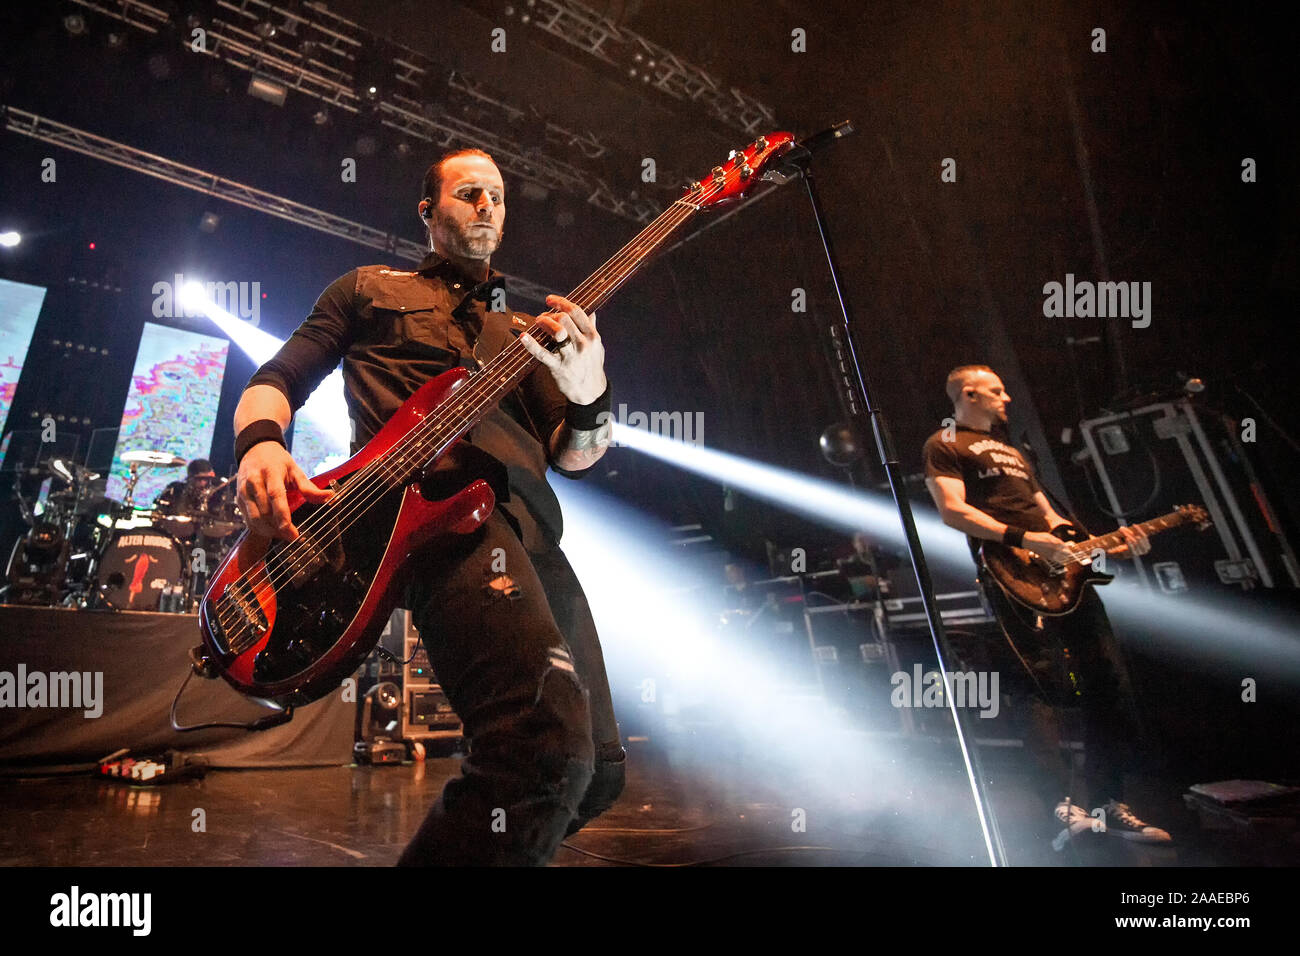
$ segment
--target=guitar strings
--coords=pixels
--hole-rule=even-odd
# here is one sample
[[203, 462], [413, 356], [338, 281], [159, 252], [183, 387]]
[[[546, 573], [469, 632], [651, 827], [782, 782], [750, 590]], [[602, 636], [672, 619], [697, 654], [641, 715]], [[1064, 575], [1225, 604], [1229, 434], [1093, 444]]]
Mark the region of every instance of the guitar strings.
[[[377, 458], [355, 474], [346, 491], [348, 497], [343, 512], [327, 512], [323, 507], [303, 524], [301, 542], [290, 542], [288, 547], [264, 560], [261, 567], [243, 572], [230, 583], [235, 586], [256, 573], [274, 590], [292, 577], [301, 558], [315, 547], [327, 545], [334, 535], [341, 535], [379, 498], [396, 486], [383, 487], [385, 479], [391, 480], [419, 464], [410, 462], [409, 446], [416, 445], [449, 423], [446, 416], [434, 415], [414, 428], [401, 439], [407, 447], [396, 455]], [[682, 198], [677, 200], [649, 228], [636, 236], [570, 295], [571, 300], [595, 295], [586, 308], [593, 311], [635, 273], [627, 270], [617, 272], [629, 258], [643, 258], [701, 207]], [[515, 386], [512, 380], [537, 360], [516, 342], [485, 367], [475, 379], [497, 379], [498, 386], [512, 382], [502, 393]], [[701, 201], [707, 201], [739, 177], [738, 172], [724, 175], [722, 183], [711, 182], [707, 188], [698, 187]], [[471, 422], [481, 410], [499, 400], [490, 394], [497, 389], [485, 389], [487, 401], [476, 402], [467, 419]], [[237, 602], [218, 599], [216, 610], [221, 621], [223, 606], [238, 620]], [[538, 323], [527, 331], [544, 346], [551, 336]], [[466, 430], [466, 400], [458, 405], [457, 431]], [[329, 537], [318, 541], [312, 533], [328, 525]], [[447, 444], [459, 436], [452, 431], [442, 444]], [[231, 617], [224, 615], [227, 625]]]
[[[1072, 555], [1072, 560], [1064, 563], [1051, 559], [1043, 559], [1054, 573], [1063, 571], [1072, 564], [1078, 563], [1091, 558], [1091, 552], [1099, 549], [1108, 552], [1111, 547], [1116, 547], [1125, 542], [1122, 533], [1118, 530], [1101, 535], [1092, 536], [1082, 542], [1069, 542], [1069, 550]], [[1147, 534], [1159, 532], [1182, 523], [1184, 519], [1179, 510], [1129, 527], [1140, 528]], [[1113, 544], [1103, 544], [1109, 539], [1115, 539]], [[1179, 520], [1170, 523], [1176, 515]]]

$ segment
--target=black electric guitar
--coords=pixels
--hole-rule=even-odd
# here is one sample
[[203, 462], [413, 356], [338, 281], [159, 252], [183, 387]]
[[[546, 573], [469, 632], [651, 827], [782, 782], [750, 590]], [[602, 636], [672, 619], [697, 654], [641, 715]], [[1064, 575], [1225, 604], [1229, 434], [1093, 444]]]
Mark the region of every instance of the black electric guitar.
[[[1067, 615], [1079, 605], [1086, 583], [1105, 584], [1114, 578], [1093, 566], [1093, 555], [1120, 546], [1126, 541], [1119, 530], [1068, 544], [1074, 559], [1064, 563], [1050, 561], [1026, 549], [1007, 546], [996, 542], [983, 542], [980, 551], [981, 563], [1001, 589], [1011, 600], [1037, 613], [1053, 616]], [[1149, 536], [1185, 524], [1196, 524], [1201, 531], [1211, 526], [1206, 511], [1197, 505], [1182, 505], [1165, 515], [1131, 527]]]

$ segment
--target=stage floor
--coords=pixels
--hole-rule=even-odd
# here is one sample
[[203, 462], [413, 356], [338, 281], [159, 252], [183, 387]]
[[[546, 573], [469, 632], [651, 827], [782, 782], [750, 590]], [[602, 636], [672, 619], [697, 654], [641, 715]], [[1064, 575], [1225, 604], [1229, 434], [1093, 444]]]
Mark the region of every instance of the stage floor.
[[[986, 862], [965, 776], [948, 744], [868, 734], [839, 742], [864, 755], [860, 761], [797, 762], [714, 739], [706, 744], [700, 734], [670, 734], [630, 741], [628, 786], [615, 808], [566, 841], [551, 865], [978, 866]], [[0, 866], [387, 866], [393, 864], [447, 778], [458, 772], [459, 757], [442, 757], [400, 766], [212, 771], [205, 778], [153, 788], [124, 786], [86, 776], [0, 779]], [[1145, 866], [1293, 865], [1300, 857], [1298, 838], [1263, 840], [1204, 832], [1179, 800], [1185, 785], [1154, 780], [1133, 781], [1130, 797], [1141, 816], [1171, 831], [1174, 848], [1148, 848], [1110, 836], [1087, 834], [1057, 853], [1049, 844], [1056, 829], [1034, 809], [1034, 800], [1002, 752], [986, 756], [1004, 839], [1013, 866]], [[195, 832], [196, 810], [202, 810], [206, 832]], [[805, 833], [791, 825], [799, 817], [806, 821]]]

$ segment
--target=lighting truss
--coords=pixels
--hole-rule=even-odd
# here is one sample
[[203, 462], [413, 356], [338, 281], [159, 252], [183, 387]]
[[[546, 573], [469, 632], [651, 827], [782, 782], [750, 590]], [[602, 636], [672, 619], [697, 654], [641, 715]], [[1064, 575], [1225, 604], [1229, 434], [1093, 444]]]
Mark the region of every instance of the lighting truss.
[[[535, 128], [544, 135], [545, 143], [523, 144], [499, 133], [499, 128], [528, 118], [529, 112], [510, 105], [486, 87], [458, 73], [447, 74], [447, 88], [465, 108], [459, 111], [425, 109], [418, 97], [430, 71], [401, 56], [391, 59], [397, 84], [373, 105], [360, 98], [355, 88], [355, 65], [364, 48], [362, 28], [317, 3], [304, 3], [292, 10], [265, 0], [218, 0], [213, 18], [205, 24], [205, 51], [195, 54], [212, 56], [233, 67], [274, 81], [344, 112], [361, 114], [372, 110], [377, 121], [410, 139], [428, 142], [444, 148], [473, 145], [491, 152], [501, 168], [512, 175], [550, 189], [574, 195], [607, 212], [643, 224], [653, 220], [661, 206], [642, 197], [623, 196], [593, 172], [547, 154], [541, 147], [552, 143], [577, 152], [589, 161], [605, 158], [611, 151], [594, 133], [572, 130], [550, 121], [539, 121]], [[166, 10], [142, 0], [70, 0], [76, 4], [154, 35], [175, 29], [178, 44], [190, 51], [190, 37]], [[254, 29], [267, 21], [284, 28], [276, 36], [262, 37]], [[492, 118], [493, 129], [479, 122], [479, 115]], [[298, 43], [287, 46], [281, 36], [292, 35]], [[313, 44], [308, 54], [300, 50], [304, 40]]]
[[733, 87], [726, 87], [723, 82], [702, 69], [681, 59], [666, 49], [610, 21], [576, 0], [525, 0], [506, 8], [519, 14], [521, 18], [570, 45], [582, 49], [592, 56], [627, 73], [631, 78], [677, 99], [703, 106], [709, 116], [753, 136], [777, 126], [772, 108]]
[[[427, 255], [427, 249], [420, 244], [383, 231], [169, 159], [12, 107], [3, 108], [4, 129], [61, 147], [301, 225], [383, 251], [396, 257], [418, 263]], [[506, 276], [510, 292], [541, 304], [552, 290], [516, 276]]]

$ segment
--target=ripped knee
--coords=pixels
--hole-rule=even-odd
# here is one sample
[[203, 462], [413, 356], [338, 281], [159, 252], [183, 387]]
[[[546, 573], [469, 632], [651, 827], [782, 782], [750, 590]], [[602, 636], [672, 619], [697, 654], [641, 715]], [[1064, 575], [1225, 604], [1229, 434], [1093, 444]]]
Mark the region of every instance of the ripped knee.
[[511, 576], [503, 573], [491, 578], [484, 587], [485, 597], [490, 601], [514, 601], [523, 597], [523, 590], [514, 580]]

